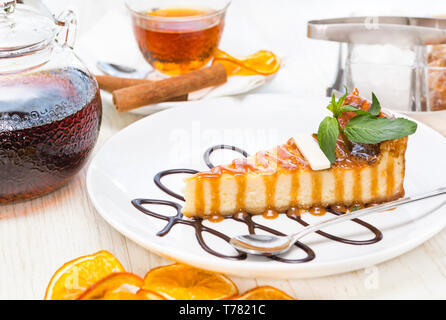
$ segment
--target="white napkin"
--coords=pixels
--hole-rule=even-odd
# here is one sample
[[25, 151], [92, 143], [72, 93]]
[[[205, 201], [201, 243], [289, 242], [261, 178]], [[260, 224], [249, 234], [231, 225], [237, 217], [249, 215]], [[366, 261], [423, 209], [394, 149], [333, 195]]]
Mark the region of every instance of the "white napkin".
[[[91, 72], [101, 74], [96, 65], [97, 61], [103, 61], [115, 63], [133, 67], [137, 69], [143, 69], [147, 68], [147, 63], [142, 56], [134, 38], [130, 15], [115, 11], [111, 11], [104, 16], [91, 30], [79, 38], [75, 50], [77, 54], [87, 66]], [[253, 90], [265, 84], [267, 77], [259, 75], [257, 76], [238, 76], [230, 77], [227, 83], [218, 87], [204, 89], [190, 94], [190, 100], [198, 100], [209, 99], [217, 97], [239, 95]], [[152, 105], [134, 110], [132, 112], [145, 115], [167, 108], [183, 105], [188, 102], [169, 102], [156, 105]], [[104, 93], [103, 97], [111, 100], [111, 95]]]

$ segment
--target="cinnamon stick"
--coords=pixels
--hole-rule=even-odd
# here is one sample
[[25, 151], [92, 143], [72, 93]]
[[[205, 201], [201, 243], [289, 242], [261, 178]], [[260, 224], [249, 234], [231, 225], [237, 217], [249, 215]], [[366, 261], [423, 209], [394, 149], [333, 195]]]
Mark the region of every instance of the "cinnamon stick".
[[[111, 76], [95, 75], [98, 82], [100, 89], [111, 93], [116, 90], [134, 86], [154, 82], [151, 80], [144, 79], [124, 78]], [[188, 101], [188, 94], [176, 97], [165, 101]]]
[[144, 84], [150, 83], [153, 81], [151, 80], [144, 79], [124, 78], [111, 76], [107, 76], [97, 75], [95, 76], [98, 82], [100, 89], [101, 89], [108, 92], [112, 92], [116, 90], [128, 87]]
[[117, 90], [113, 92], [113, 100], [115, 107], [118, 112], [125, 112], [140, 107], [165, 101], [172, 98], [184, 95], [209, 87], [221, 85], [227, 82], [227, 76], [225, 68], [222, 64], [217, 63], [210, 67], [206, 68], [183, 75], [163, 80], [151, 82]]

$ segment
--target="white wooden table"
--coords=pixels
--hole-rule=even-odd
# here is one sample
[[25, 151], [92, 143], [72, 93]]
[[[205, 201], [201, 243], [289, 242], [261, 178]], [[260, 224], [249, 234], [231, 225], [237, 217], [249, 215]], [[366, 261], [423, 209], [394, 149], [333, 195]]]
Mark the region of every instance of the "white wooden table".
[[[43, 299], [46, 286], [54, 272], [64, 263], [74, 258], [101, 250], [108, 250], [117, 256], [127, 270], [142, 276], [150, 269], [171, 262], [140, 247], [111, 228], [99, 215], [89, 200], [85, 189], [85, 168], [71, 183], [48, 196], [24, 203], [0, 207], [0, 299]], [[333, 80], [336, 49], [334, 45], [305, 39], [305, 23], [308, 19], [335, 16], [345, 16], [351, 13], [420, 15], [445, 13], [446, 7], [442, 7], [443, 1], [379, 1], [381, 5], [367, 3], [363, 1], [299, 1], [235, 0], [227, 19], [245, 19], [258, 33], [251, 35], [241, 31], [243, 42], [249, 47], [249, 36], [260, 38], [267, 48], [275, 51], [284, 56], [287, 67], [274, 81], [259, 91], [264, 92], [290, 92], [303, 96], [323, 95], [325, 86]], [[408, 298], [445, 299], [446, 293], [446, 230], [409, 253], [385, 263], [355, 272], [317, 279], [278, 281], [259, 279], [245, 279], [233, 278], [241, 292], [259, 285], [273, 285], [300, 299], [373, 299]], [[72, 1], [48, 0], [48, 4], [57, 10], [68, 3], [76, 7], [81, 13], [81, 33], [88, 32], [88, 27], [101, 15], [111, 8], [122, 6], [119, 0]], [[118, 115], [109, 104], [105, 104], [103, 123], [96, 151], [114, 134], [141, 117], [129, 114]], [[440, 114], [426, 122], [446, 135], [446, 114]], [[227, 32], [234, 32], [229, 21]]]

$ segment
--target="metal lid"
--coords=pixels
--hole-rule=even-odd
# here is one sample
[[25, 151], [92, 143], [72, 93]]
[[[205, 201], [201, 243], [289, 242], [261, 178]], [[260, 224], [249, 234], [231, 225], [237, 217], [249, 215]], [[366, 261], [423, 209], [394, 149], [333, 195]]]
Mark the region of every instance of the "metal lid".
[[0, 0], [0, 58], [19, 56], [30, 53], [45, 47], [54, 40], [55, 34], [55, 22], [32, 7], [21, 4], [16, 4], [16, 1], [10, 1]]
[[390, 44], [398, 46], [428, 45], [441, 44], [446, 44], [446, 19], [387, 16], [380, 16], [376, 17], [354, 17], [331, 19], [308, 21], [308, 37], [316, 39], [359, 44]]

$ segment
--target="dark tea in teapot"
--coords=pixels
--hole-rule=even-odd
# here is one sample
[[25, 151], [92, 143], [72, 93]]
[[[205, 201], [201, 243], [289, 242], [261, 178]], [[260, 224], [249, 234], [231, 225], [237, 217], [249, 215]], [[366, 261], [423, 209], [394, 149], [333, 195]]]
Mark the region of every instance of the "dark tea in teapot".
[[11, 75], [0, 79], [0, 203], [29, 199], [52, 191], [66, 183], [71, 178], [82, 168], [96, 142], [100, 127], [102, 114], [102, 107], [99, 92], [96, 84], [92, 78], [82, 71], [72, 68], [67, 68], [54, 71], [44, 71], [26, 75]]

